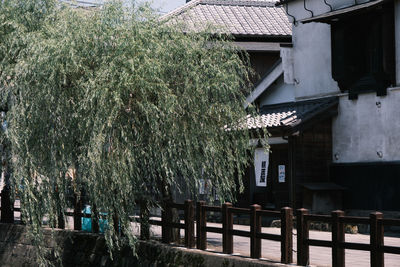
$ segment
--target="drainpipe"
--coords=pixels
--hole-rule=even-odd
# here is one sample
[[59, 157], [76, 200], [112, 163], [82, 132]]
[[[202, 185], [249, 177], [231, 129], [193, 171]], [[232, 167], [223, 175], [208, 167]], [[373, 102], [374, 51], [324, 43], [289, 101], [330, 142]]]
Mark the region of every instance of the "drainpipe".
[[288, 144], [289, 142], [289, 178], [289, 199], [290, 205], [294, 211], [296, 208], [296, 189], [295, 187], [296, 183], [295, 178], [296, 180], [295, 169], [295, 156], [296, 138], [295, 136], [291, 136], [287, 139], [289, 139]]

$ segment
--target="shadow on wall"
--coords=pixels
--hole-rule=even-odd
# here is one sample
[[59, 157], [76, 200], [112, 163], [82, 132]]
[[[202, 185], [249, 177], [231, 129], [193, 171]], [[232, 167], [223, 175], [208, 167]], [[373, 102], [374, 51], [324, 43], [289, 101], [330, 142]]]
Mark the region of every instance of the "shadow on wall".
[[344, 195], [344, 208], [347, 209], [372, 210], [387, 211], [400, 211], [400, 181], [400, 162], [390, 162], [388, 163], [377, 162], [373, 163], [336, 164], [331, 165], [331, 176], [334, 182], [348, 189]]

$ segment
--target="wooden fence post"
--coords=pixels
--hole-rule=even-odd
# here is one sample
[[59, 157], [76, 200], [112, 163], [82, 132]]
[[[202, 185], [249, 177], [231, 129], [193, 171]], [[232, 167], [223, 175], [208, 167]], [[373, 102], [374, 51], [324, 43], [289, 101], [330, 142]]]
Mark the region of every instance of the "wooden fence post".
[[112, 216], [113, 222], [114, 230], [118, 236], [120, 233], [120, 231], [119, 218], [117, 214], [115, 214]]
[[384, 228], [382, 223], [383, 215], [382, 213], [378, 212], [374, 212], [370, 214], [370, 243], [371, 247], [370, 258], [371, 267], [383, 267], [384, 265], [384, 254], [381, 248], [384, 244]]
[[233, 252], [233, 236], [231, 232], [233, 228], [233, 218], [232, 214], [229, 210], [229, 208], [233, 207], [231, 203], [224, 203], [222, 206], [222, 211], [223, 241], [223, 253], [228, 254], [232, 254]]
[[186, 200], [185, 203], [184, 218], [185, 216], [185, 246], [188, 248], [192, 248], [195, 246], [194, 233], [194, 208], [193, 201], [191, 200]]
[[171, 242], [171, 237], [172, 233], [170, 223], [171, 225], [172, 213], [171, 208], [168, 202], [166, 201], [165, 200], [162, 214], [162, 242], [168, 244]]
[[301, 208], [303, 209], [298, 209], [296, 214], [297, 232], [297, 264], [301, 266], [307, 266], [309, 263], [309, 247], [306, 242], [308, 240], [309, 236], [309, 223], [307, 222], [306, 221], [304, 216], [308, 214], [308, 210]]
[[10, 174], [8, 170], [8, 163], [6, 158], [4, 148], [5, 150], [4, 145], [0, 145], [1, 154], [0, 157], [0, 163], [2, 168], [1, 168], [4, 175], [4, 185], [3, 189], [0, 193], [1, 199], [1, 213], [0, 222], [3, 223], [14, 223], [14, 202], [11, 201], [11, 193], [10, 178]]
[[57, 228], [61, 229], [65, 229], [65, 218], [63, 214], [63, 212], [60, 208], [58, 217], [57, 222]]
[[[0, 222], [3, 223], [14, 223], [14, 204], [11, 200], [11, 192], [10, 187], [7, 183], [10, 179], [6, 177], [5, 182], [6, 184], [1, 192], [1, 215]], [[6, 176], [10, 175], [6, 174]]]
[[93, 204], [92, 217], [93, 215], [92, 224], [92, 229], [93, 233], [99, 233], [99, 215], [95, 204]]
[[196, 216], [196, 232], [197, 240], [196, 238], [197, 244], [197, 249], [205, 250], [207, 246], [207, 241], [206, 243], [207, 236], [207, 232], [202, 228], [207, 226], [206, 225], [206, 213], [204, 208], [205, 204], [205, 201], [199, 201], [198, 203], [197, 201]]
[[144, 201], [141, 201], [140, 204], [140, 215], [139, 213], [140, 219], [140, 238], [143, 240], [149, 240], [150, 238], [150, 225], [149, 223], [150, 211], [146, 204], [148, 204]]
[[82, 230], [82, 199], [78, 194], [74, 194], [74, 210], [73, 214], [74, 224], [74, 230]]
[[332, 266], [335, 267], [344, 267], [345, 265], [345, 251], [344, 249], [340, 244], [345, 241], [344, 223], [340, 222], [340, 217], [344, 217], [344, 212], [339, 210], [331, 212], [332, 220]]
[[281, 262], [287, 264], [292, 263], [293, 261], [293, 238], [292, 234], [293, 228], [293, 212], [291, 208], [289, 207], [283, 207], [281, 210]]
[[257, 211], [261, 210], [261, 206], [256, 204], [250, 206], [251, 211], [250, 216], [250, 250], [251, 258], [253, 258], [257, 259], [261, 257], [261, 239], [257, 238], [257, 234], [262, 232], [261, 231], [261, 216], [257, 215]]

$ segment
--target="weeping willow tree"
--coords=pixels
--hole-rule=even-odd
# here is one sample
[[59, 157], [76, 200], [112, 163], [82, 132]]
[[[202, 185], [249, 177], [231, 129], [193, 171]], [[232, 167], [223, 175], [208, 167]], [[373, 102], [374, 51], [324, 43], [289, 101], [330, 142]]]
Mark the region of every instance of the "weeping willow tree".
[[[62, 221], [67, 208], [71, 207], [70, 195], [72, 190], [78, 197], [84, 190], [87, 203], [111, 217], [118, 218], [122, 236], [115, 231], [114, 221], [110, 220], [105, 235], [110, 252], [127, 242], [134, 250], [136, 238], [132, 233], [130, 216], [139, 203], [145, 203], [149, 207], [157, 206], [162, 200], [171, 196], [171, 189], [179, 191], [185, 186], [196, 196], [202, 179], [208, 179], [222, 201], [231, 200], [242, 186], [240, 178], [249, 162], [249, 132], [238, 124], [247, 114], [243, 108], [244, 93], [249, 87], [247, 57], [232, 46], [229, 36], [211, 34], [206, 30], [194, 33], [183, 33], [176, 24], [163, 23], [148, 9], [133, 4], [128, 8], [117, 2], [106, 4], [103, 8], [91, 11], [63, 7], [50, 0], [5, 0], [0, 3], [0, 38], [2, 102], [8, 106], [7, 120], [9, 125], [7, 137], [11, 145], [12, 182], [21, 199], [22, 216], [39, 247], [43, 238], [41, 229], [45, 216], [52, 228]], [[41, 263], [46, 259], [39, 253]]]

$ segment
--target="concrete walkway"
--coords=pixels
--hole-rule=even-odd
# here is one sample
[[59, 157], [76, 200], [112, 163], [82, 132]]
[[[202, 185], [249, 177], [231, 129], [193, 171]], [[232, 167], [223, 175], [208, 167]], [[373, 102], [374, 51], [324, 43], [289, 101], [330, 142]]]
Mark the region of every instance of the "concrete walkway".
[[[331, 266], [331, 249], [322, 247], [310, 247], [310, 266]], [[346, 250], [346, 266], [351, 267], [366, 267], [370, 266], [370, 257], [369, 252], [354, 250]], [[280, 243], [275, 241], [262, 240], [262, 258], [279, 262], [280, 260]], [[234, 255], [245, 256], [250, 256], [250, 239], [245, 237], [234, 236]], [[222, 234], [208, 233], [207, 237], [208, 247], [208, 251], [222, 252]], [[369, 235], [359, 234], [346, 234], [345, 239], [348, 242], [365, 243], [369, 243]], [[389, 254], [385, 254], [385, 266], [390, 267], [400, 267], [400, 255]], [[311, 239], [331, 240], [331, 232], [310, 231], [309, 235]], [[384, 241], [385, 245], [394, 246], [400, 246], [400, 238], [396, 237], [385, 237]], [[151, 233], [154, 238], [161, 238], [161, 227], [157, 226], [151, 226]], [[262, 227], [262, 233], [280, 234], [280, 228]], [[296, 231], [294, 231], [293, 242], [294, 242], [293, 246], [294, 250], [293, 255], [293, 259], [296, 263]], [[249, 231], [249, 226], [238, 225], [234, 225], [234, 229]], [[207, 223], [207, 226], [221, 227], [221, 224], [213, 223]], [[184, 231], [181, 229], [181, 236], [184, 237]], [[139, 234], [137, 225], [134, 228]]]

